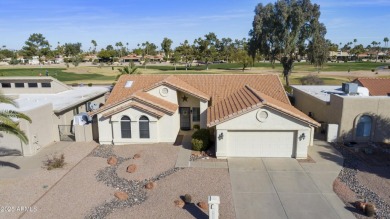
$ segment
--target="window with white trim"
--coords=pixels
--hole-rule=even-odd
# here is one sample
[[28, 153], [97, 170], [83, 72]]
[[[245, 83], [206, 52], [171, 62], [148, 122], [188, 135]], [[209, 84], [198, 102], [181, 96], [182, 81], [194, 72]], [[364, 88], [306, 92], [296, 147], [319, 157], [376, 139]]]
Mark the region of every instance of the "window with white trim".
[[131, 138], [131, 121], [129, 117], [127, 116], [123, 116], [121, 119], [121, 137], [124, 138]]
[[140, 120], [139, 118], [139, 126], [140, 138], [150, 138], [149, 121], [148, 117], [144, 116], [141, 116]]

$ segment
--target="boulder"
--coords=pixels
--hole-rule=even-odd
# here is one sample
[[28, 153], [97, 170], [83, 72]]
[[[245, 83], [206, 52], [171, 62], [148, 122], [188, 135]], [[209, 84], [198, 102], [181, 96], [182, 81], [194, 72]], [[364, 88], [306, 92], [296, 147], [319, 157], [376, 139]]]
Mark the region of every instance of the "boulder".
[[145, 189], [149, 189], [150, 190], [154, 188], [155, 188], [156, 184], [156, 182], [149, 182], [145, 185]]
[[112, 166], [117, 164], [117, 158], [114, 156], [112, 156], [107, 159], [107, 163], [110, 165], [112, 165]]
[[356, 201], [355, 204], [356, 208], [364, 212], [365, 212], [366, 203], [361, 201]]
[[134, 173], [136, 171], [137, 167], [135, 164], [132, 164], [127, 167], [127, 172], [130, 173]]
[[200, 208], [204, 210], [208, 210], [208, 204], [202, 201], [197, 204], [199, 208]]
[[125, 201], [123, 200], [127, 200], [129, 196], [128, 195], [127, 193], [119, 191], [120, 192], [115, 192], [114, 196], [120, 200]]
[[141, 155], [137, 153], [137, 155], [136, 153], [133, 157], [133, 159], [137, 159], [141, 157]]
[[183, 208], [185, 204], [186, 203], [182, 200], [175, 200], [174, 203], [176, 207]]

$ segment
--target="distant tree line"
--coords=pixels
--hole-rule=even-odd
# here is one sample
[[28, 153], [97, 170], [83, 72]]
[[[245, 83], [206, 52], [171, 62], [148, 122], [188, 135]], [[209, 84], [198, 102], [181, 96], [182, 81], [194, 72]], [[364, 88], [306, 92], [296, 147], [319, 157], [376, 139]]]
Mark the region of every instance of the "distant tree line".
[[56, 47], [50, 44], [41, 33], [33, 33], [26, 41], [22, 49], [18, 51], [12, 51], [3, 46], [0, 50], [0, 61], [10, 57], [16, 65], [18, 55], [27, 58], [38, 56], [40, 60], [51, 60], [58, 56], [63, 56], [65, 61], [76, 65], [88, 56], [97, 56], [100, 62], [114, 62], [119, 61], [121, 57], [131, 54], [135, 54], [142, 57], [145, 66], [149, 57], [164, 54], [164, 60], [170, 62], [174, 65], [181, 63], [187, 67], [195, 60], [205, 65], [207, 70], [209, 64], [214, 62], [241, 63], [243, 70], [257, 62], [264, 60], [270, 61], [273, 65], [278, 61], [283, 67], [283, 74], [286, 80], [286, 84], [290, 84], [288, 78], [295, 62], [305, 59], [320, 69], [329, 58], [329, 51], [346, 51], [356, 56], [368, 51], [377, 55], [387, 49], [389, 39], [385, 37], [383, 43], [375, 41], [366, 47], [361, 44], [357, 44], [358, 40], [354, 39], [344, 45], [340, 43], [334, 43], [325, 38], [327, 30], [324, 24], [320, 22], [320, 5], [312, 4], [310, 0], [280, 0], [273, 3], [269, 3], [265, 5], [261, 3], [256, 6], [252, 27], [246, 39], [218, 38], [216, 34], [211, 32], [201, 37], [196, 38], [192, 43], [187, 40], [180, 42], [178, 46], [172, 48], [173, 41], [167, 37], [163, 38], [160, 47], [148, 41], [139, 43], [136, 48], [130, 49], [129, 43], [118, 42], [106, 46], [98, 51], [98, 44], [97, 40], [91, 40], [88, 50], [83, 51], [81, 42], [57, 43]]

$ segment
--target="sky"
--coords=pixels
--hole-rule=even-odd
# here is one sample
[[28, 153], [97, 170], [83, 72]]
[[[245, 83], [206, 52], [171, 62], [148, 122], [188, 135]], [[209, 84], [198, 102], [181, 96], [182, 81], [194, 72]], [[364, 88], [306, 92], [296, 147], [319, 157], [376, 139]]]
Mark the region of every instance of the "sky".
[[[128, 43], [129, 49], [136, 48], [138, 44], [148, 41], [154, 43], [160, 48], [164, 37], [171, 38], [175, 47], [187, 39], [191, 44], [195, 38], [201, 37], [210, 32], [214, 32], [218, 38], [228, 37], [236, 39], [248, 38], [248, 33], [252, 26], [255, 6], [260, 3], [265, 4], [277, 1], [253, 0], [148, 0], [112, 0], [108, 1], [90, 0], [68, 0], [64, 1], [52, 0], [0, 0], [0, 46], [4, 45], [9, 49], [21, 49], [28, 38], [32, 33], [42, 33], [54, 48], [59, 41], [61, 44], [81, 42], [85, 51], [91, 47], [91, 40], [96, 40], [99, 48], [104, 48], [109, 44], [113, 45], [117, 42]], [[312, 3], [320, 4], [321, 12], [320, 20], [327, 28], [326, 38], [335, 43], [342, 43], [343, 45], [356, 39], [365, 46], [374, 41], [383, 43], [384, 37], [390, 37], [390, 0], [312, 0]]]

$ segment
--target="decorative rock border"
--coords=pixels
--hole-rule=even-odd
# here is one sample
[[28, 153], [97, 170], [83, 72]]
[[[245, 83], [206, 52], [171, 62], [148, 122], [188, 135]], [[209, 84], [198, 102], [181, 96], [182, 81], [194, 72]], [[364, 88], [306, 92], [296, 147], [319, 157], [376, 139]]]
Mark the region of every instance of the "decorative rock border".
[[358, 172], [358, 167], [365, 165], [352, 154], [344, 147], [337, 144], [332, 145], [343, 155], [344, 159], [344, 163], [343, 168], [340, 173], [338, 177], [341, 181], [347, 185], [353, 192], [359, 196], [363, 197], [367, 201], [373, 203], [377, 207], [376, 216], [378, 218], [389, 218], [390, 212], [390, 205], [387, 203], [373, 191], [363, 185], [360, 184], [356, 176]]
[[[164, 178], [184, 168], [172, 168], [166, 171], [161, 173], [156, 176], [149, 179], [145, 179], [141, 181], [133, 180], [129, 180], [122, 178], [118, 177], [116, 171], [119, 165], [124, 162], [133, 158], [129, 158], [117, 157], [118, 161], [116, 165], [107, 167], [97, 172], [96, 177], [97, 181], [101, 182], [110, 187], [116, 188], [117, 190], [125, 192], [129, 195], [129, 199], [122, 201], [116, 198], [102, 204], [94, 208], [86, 218], [104, 218], [114, 211], [114, 209], [127, 208], [140, 204], [147, 200], [147, 197], [145, 189], [145, 185], [150, 182], [154, 182]], [[100, 145], [91, 152], [89, 156], [92, 157], [97, 157], [108, 158], [115, 155], [113, 151], [113, 145]]]

